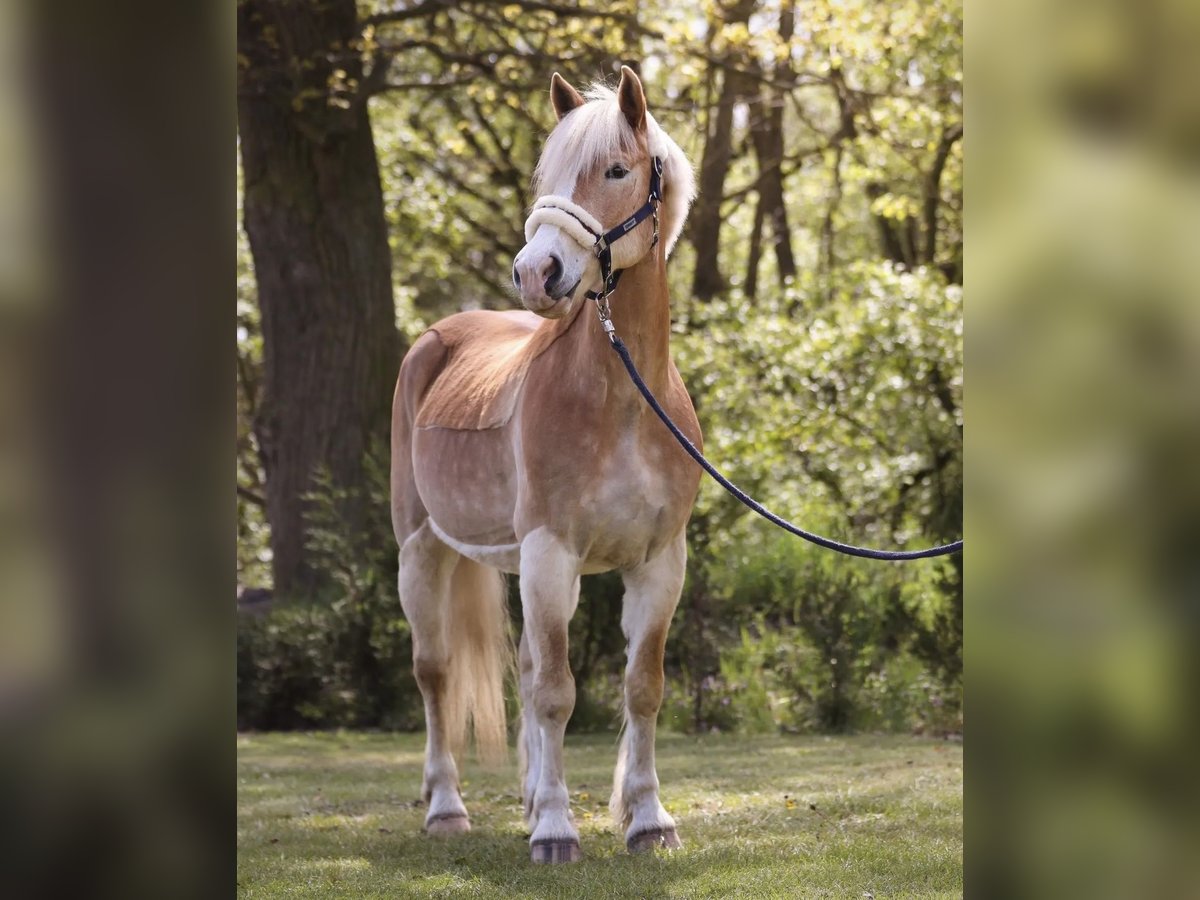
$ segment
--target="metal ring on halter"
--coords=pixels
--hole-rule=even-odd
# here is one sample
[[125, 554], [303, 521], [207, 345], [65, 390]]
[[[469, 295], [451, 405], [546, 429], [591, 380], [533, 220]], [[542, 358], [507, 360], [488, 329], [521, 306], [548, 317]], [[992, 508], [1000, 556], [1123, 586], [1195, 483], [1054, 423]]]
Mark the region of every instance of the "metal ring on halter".
[[615, 327], [611, 319], [611, 308], [609, 298], [609, 294], [606, 292], [597, 295], [595, 301], [597, 308], [597, 312], [603, 329], [608, 336], [610, 341], [615, 339]]

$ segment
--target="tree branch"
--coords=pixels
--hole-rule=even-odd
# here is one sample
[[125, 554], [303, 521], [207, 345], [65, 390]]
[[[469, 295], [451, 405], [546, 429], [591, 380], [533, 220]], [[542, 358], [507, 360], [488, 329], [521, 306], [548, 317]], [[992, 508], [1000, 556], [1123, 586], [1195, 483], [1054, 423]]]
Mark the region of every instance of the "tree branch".
[[923, 220], [924, 241], [921, 258], [924, 263], [932, 263], [936, 255], [937, 243], [937, 213], [940, 196], [940, 182], [944, 168], [953, 145], [963, 137], [963, 124], [959, 122], [943, 130], [936, 152], [933, 164], [926, 180], [924, 201]]
[[[753, 192], [758, 191], [765, 177], [775, 169], [779, 169], [781, 178], [786, 180], [794, 173], [801, 170], [806, 160], [822, 151], [823, 147], [815, 146], [810, 147], [788, 156], [763, 168], [752, 181], [742, 187], [724, 194], [721, 199], [722, 204], [741, 199]], [[784, 170], [783, 162], [794, 163]]]
[[239, 484], [236, 487], [237, 495], [243, 499], [261, 508], [265, 508], [266, 502], [262, 496], [249, 489]]
[[958, 407], [955, 401], [949, 384], [942, 372], [940, 366], [935, 363], [928, 374], [928, 381], [933, 390], [939, 404], [961, 435], [962, 431], [962, 425], [958, 423]]
[[374, 92], [377, 94], [396, 93], [400, 92], [421, 90], [434, 91], [444, 91], [466, 86], [473, 83], [474, 79], [461, 79], [456, 80], [433, 82], [392, 82], [384, 83]]
[[[585, 18], [605, 19], [622, 25], [646, 36], [662, 39], [663, 35], [642, 25], [635, 14], [534, 0], [516, 0], [512, 5], [520, 6], [525, 12], [549, 12], [560, 18]], [[446, 0], [425, 0], [417, 5], [368, 16], [362, 20], [364, 25], [384, 25], [433, 15], [441, 11], [456, 10], [474, 18], [495, 21], [489, 16], [484, 16], [472, 7], [478, 4], [466, 3], [449, 4]], [[515, 25], [513, 21], [504, 24]], [[486, 10], [490, 4], [484, 4]]]
[[398, 22], [425, 16], [430, 16], [449, 7], [446, 0], [422, 0], [424, 1], [405, 8], [391, 10], [364, 18], [361, 24], [370, 26]]

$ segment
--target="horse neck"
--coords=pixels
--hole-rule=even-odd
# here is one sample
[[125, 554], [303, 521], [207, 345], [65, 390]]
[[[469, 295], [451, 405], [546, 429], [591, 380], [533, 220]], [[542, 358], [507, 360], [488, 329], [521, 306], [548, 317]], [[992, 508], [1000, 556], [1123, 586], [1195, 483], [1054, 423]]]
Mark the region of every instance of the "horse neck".
[[[623, 272], [619, 286], [610, 299], [613, 323], [618, 334], [628, 349], [643, 379], [653, 392], [660, 394], [665, 387], [670, 361], [669, 351], [670, 313], [664, 253], [661, 243], [638, 263]], [[597, 363], [606, 374], [611, 396], [618, 398], [627, 395], [641, 401], [618, 355], [614, 352], [594, 310], [583, 310], [586, 317], [585, 344], [590, 356], [599, 356]]]

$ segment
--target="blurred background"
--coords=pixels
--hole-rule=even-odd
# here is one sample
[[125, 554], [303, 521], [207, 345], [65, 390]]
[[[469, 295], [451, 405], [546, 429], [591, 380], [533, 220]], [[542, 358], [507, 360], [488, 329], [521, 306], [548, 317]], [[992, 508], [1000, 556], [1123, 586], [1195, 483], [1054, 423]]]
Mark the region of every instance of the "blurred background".
[[[553, 70], [580, 86], [616, 80], [623, 62], [641, 73], [652, 113], [696, 165], [700, 193], [670, 268], [676, 359], [702, 419], [709, 455], [749, 492], [820, 533], [878, 546], [915, 547], [957, 539], [962, 530], [962, 339], [963, 207], [962, 16], [960, 3], [783, 2], [555, 4], [533, 3], [283, 4], [251, 1], [239, 4], [238, 417], [239, 725], [244, 728], [422, 727], [422, 705], [409, 669], [410, 640], [395, 591], [396, 550], [388, 513], [386, 444], [392, 387], [402, 352], [429, 324], [460, 309], [512, 309], [511, 262], [522, 245], [531, 173], [554, 119], [547, 90]], [[961, 557], [894, 566], [836, 558], [770, 528], [708, 482], [689, 527], [689, 578], [668, 645], [665, 726], [686, 731], [892, 731], [961, 734], [963, 588]], [[618, 575], [586, 579], [570, 642], [578, 693], [573, 729], [617, 727], [624, 660]]]

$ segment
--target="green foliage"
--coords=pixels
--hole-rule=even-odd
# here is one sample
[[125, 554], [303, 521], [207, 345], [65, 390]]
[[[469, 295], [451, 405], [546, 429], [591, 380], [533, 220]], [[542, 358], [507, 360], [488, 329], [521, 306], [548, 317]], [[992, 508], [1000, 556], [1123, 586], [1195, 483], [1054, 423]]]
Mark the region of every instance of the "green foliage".
[[237, 298], [236, 302], [237, 354], [236, 478], [238, 487], [237, 508], [237, 569], [239, 585], [265, 587], [271, 585], [269, 532], [264, 509], [265, 474], [262, 467], [256, 431], [262, 399], [260, 388], [263, 352], [261, 329], [253, 264], [246, 233], [240, 226], [242, 215], [242, 192], [239, 166], [237, 249]]
[[963, 725], [961, 685], [947, 687], [941, 680], [931, 673], [921, 661], [909, 653], [900, 653], [885, 660], [878, 669], [866, 674], [859, 692], [862, 729], [876, 731], [923, 733], [939, 735], [961, 733]]
[[323, 727], [377, 727], [407, 730], [422, 727], [422, 705], [411, 675], [411, 642], [408, 627], [396, 603], [396, 610], [369, 611], [357, 603], [330, 607], [307, 605], [286, 606], [273, 609], [259, 617], [242, 616], [237, 630], [238, 729], [272, 730]]
[[726, 597], [717, 610], [746, 624], [720, 649], [718, 671], [701, 680], [698, 708], [687, 708], [687, 689], [677, 680], [665, 718], [668, 725], [723, 731], [768, 732], [907, 731], [945, 733], [961, 731], [961, 681], [943, 678], [911, 651], [918, 636], [911, 623], [917, 614], [912, 607], [928, 597], [929, 586], [908, 580], [898, 571], [859, 561], [845, 561], [808, 548], [787, 537], [776, 537], [742, 566], [721, 568], [723, 583], [713, 586]]
[[[863, 529], [858, 538], [879, 541], [917, 537], [928, 526], [954, 534], [961, 509], [956, 488], [961, 485], [962, 291], [927, 270], [906, 272], [885, 261], [850, 265], [828, 280], [824, 297], [816, 278], [806, 277], [788, 289], [759, 298], [750, 316], [739, 298], [694, 307], [679, 321], [674, 353], [705, 425], [706, 447], [727, 467], [729, 475], [753, 493], [768, 486], [770, 499], [781, 508], [825, 517], [823, 510], [836, 509], [846, 518], [839, 528]], [[716, 485], [706, 481], [699, 509], [736, 511]]]
[[[856, 543], [900, 547], [954, 539], [962, 528], [962, 291], [926, 268], [910, 272], [885, 261], [848, 265], [829, 278], [803, 276], [785, 290], [763, 292], [747, 316], [744, 297], [695, 306], [677, 323], [676, 358], [693, 394], [705, 430], [707, 454], [738, 484], [776, 511], [820, 533]], [[796, 730], [902, 727], [956, 730], [961, 692], [962, 595], [961, 560], [892, 564], [844, 559], [781, 533], [748, 512], [706, 479], [692, 522], [693, 572], [675, 635], [692, 667], [681, 681], [672, 720], [698, 728], [760, 728], [768, 718], [779, 728]]]
[[[238, 693], [239, 727], [261, 729], [355, 726], [360, 727], [415, 728], [421, 726], [421, 703], [411, 672], [411, 636], [396, 593], [396, 551], [388, 514], [386, 469], [378, 453], [369, 455], [364, 485], [351, 489], [336, 487], [325, 474], [318, 478], [318, 487], [310, 497], [310, 550], [332, 580], [327, 594], [310, 604], [281, 606], [258, 618], [241, 617], [238, 635]], [[346, 528], [347, 521], [358, 522], [358, 527]]]

